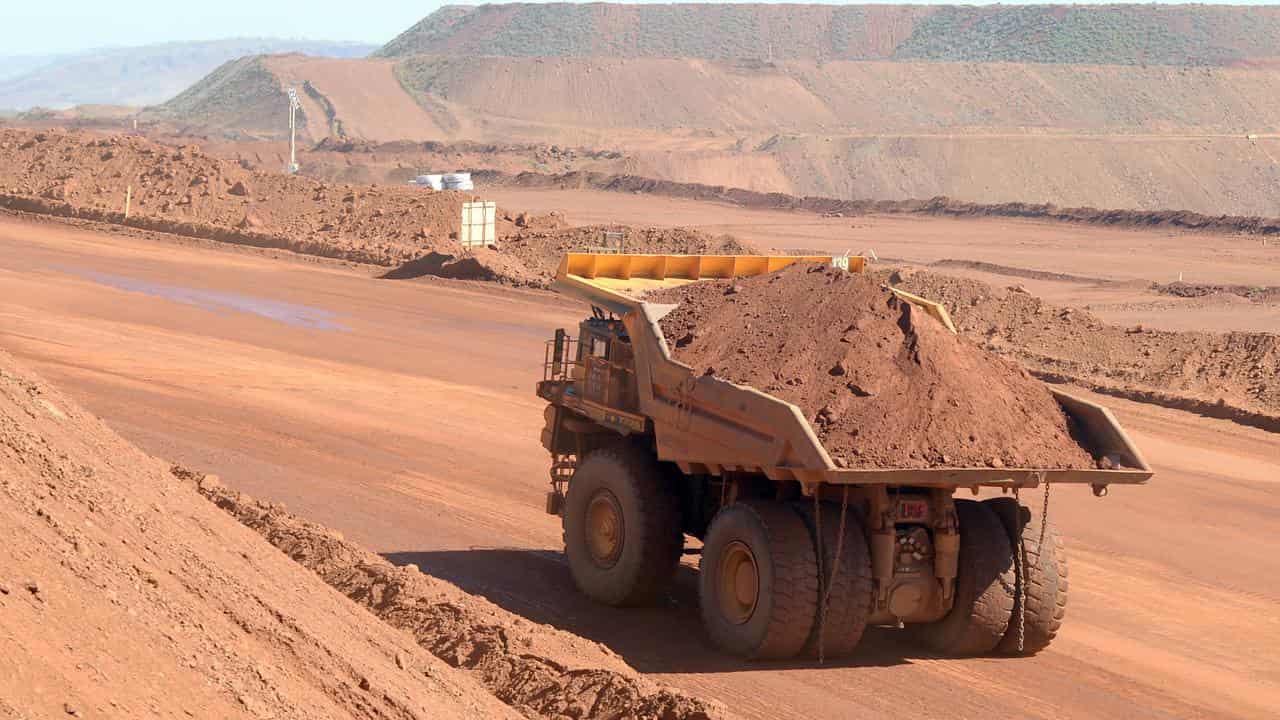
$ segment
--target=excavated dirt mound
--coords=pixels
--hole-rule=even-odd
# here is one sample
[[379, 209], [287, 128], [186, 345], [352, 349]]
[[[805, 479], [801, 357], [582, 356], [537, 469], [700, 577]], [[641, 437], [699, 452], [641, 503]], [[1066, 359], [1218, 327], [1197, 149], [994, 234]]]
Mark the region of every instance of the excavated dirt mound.
[[[137, 136], [103, 136], [77, 132], [0, 130], [0, 205], [17, 209], [128, 224], [153, 230], [261, 246], [275, 247], [393, 267], [435, 249], [457, 249], [457, 243], [449, 238], [459, 230], [461, 202], [469, 198], [457, 192], [433, 192], [419, 187], [338, 185], [294, 175], [246, 170], [241, 164], [215, 158], [194, 146], [173, 147], [156, 143]], [[126, 194], [131, 187], [130, 217], [124, 220]]]
[[549, 282], [547, 277], [528, 268], [512, 257], [488, 248], [475, 248], [456, 255], [433, 252], [403, 264], [379, 276], [380, 279], [402, 280], [423, 277], [435, 277], [449, 279], [491, 281], [514, 287], [528, 287], [545, 288]]
[[[633, 252], [686, 253], [738, 253], [755, 251], [727, 236], [713, 237], [691, 229], [569, 227], [561, 214], [501, 213], [497, 225], [498, 249], [464, 250], [457, 240], [462, 202], [470, 196], [454, 192], [435, 192], [419, 187], [335, 184], [295, 175], [247, 170], [254, 163], [220, 160], [194, 146], [168, 146], [136, 136], [103, 136], [77, 132], [0, 130], [0, 208], [125, 225], [141, 229], [392, 267], [383, 277], [397, 279], [425, 276], [493, 281], [515, 286], [548, 287], [563, 254], [602, 244], [605, 229], [627, 230], [626, 249]], [[126, 195], [130, 197], [130, 215], [124, 217]]]
[[701, 372], [766, 391], [801, 407], [838, 465], [852, 467], [977, 467], [1092, 468], [1096, 461], [1073, 438], [1069, 420], [1046, 387], [1019, 366], [986, 353], [911, 304], [900, 300], [872, 277], [818, 265], [796, 265], [773, 274], [730, 282], [696, 283], [651, 294], [648, 301], [681, 303], [660, 322], [676, 358]]
[[438, 579], [422, 574], [415, 566], [397, 567], [325, 528], [293, 517], [280, 507], [256, 502], [249, 496], [227, 489], [214, 477], [174, 468], [174, 474], [194, 484], [205, 496], [302, 565], [316, 572], [324, 581], [393, 626], [413, 636], [421, 646], [450, 665], [467, 672], [505, 702], [529, 718], [701, 720], [725, 716], [724, 708], [696, 700], [677, 692], [652, 686], [615, 656], [607, 655], [600, 645], [546, 626], [536, 625]]
[[1209, 297], [1217, 295], [1231, 295], [1241, 297], [1252, 302], [1265, 303], [1271, 303], [1280, 302], [1280, 286], [1255, 286], [1231, 284], [1215, 284], [1175, 282], [1166, 284], [1155, 284], [1151, 288], [1160, 294], [1185, 298], [1196, 298]]
[[1280, 432], [1280, 335], [1269, 333], [1231, 332], [1225, 333], [1160, 331], [1137, 326], [1127, 328], [1106, 324], [1085, 310], [1054, 306], [1015, 288], [995, 288], [982, 282], [924, 271], [903, 271], [882, 276], [902, 288], [945, 304], [961, 332], [995, 353], [1014, 359], [1044, 379], [1081, 385], [1102, 393], [1188, 410]]
[[0, 639], [0, 717], [35, 718], [73, 717], [454, 719], [520, 717], [472, 679], [456, 671], [325, 584], [178, 481], [161, 462], [145, 454], [0, 352]]

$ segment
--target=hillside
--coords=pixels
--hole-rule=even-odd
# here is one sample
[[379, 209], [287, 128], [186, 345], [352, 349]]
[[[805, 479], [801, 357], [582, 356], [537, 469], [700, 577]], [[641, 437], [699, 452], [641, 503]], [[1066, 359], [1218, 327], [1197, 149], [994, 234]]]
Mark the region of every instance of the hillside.
[[267, 38], [247, 38], [197, 42], [178, 42], [135, 47], [102, 49], [36, 63], [22, 72], [0, 79], [0, 108], [23, 109], [34, 107], [64, 108], [84, 104], [144, 106], [168, 100], [225, 62], [239, 57], [264, 53], [299, 52], [317, 56], [358, 57], [368, 54], [372, 46], [348, 43]]
[[496, 122], [507, 120], [575, 128], [705, 129], [728, 133], [906, 133], [1002, 129], [1022, 131], [1159, 132], [1190, 128], [1215, 132], [1273, 131], [1280, 127], [1280, 72], [1270, 69], [1139, 67], [991, 63], [752, 61], [721, 62], [684, 59], [511, 58], [497, 57], [464, 59], [438, 56], [417, 56], [401, 60], [396, 70], [406, 89]]
[[8, 56], [0, 56], [0, 82], [26, 73], [59, 60], [65, 59], [66, 55], [10, 55]]
[[[1280, 216], [1280, 78], [1280, 7], [1176, 6], [1037, 6], [638, 5], [562, 4], [447, 6], [429, 16], [366, 59], [312, 59], [294, 55], [247, 58], [229, 63], [147, 116], [188, 131], [241, 139], [278, 140], [285, 136], [285, 90], [299, 87], [303, 105], [302, 136], [313, 143], [329, 138], [378, 142], [459, 141], [540, 144], [617, 152], [620, 159], [591, 169], [669, 180], [849, 199], [903, 200], [938, 196], [979, 203], [1034, 202], [1070, 206]], [[513, 170], [481, 162], [468, 168]]]
[[[288, 102], [285, 85], [267, 66], [267, 58], [260, 56], [249, 56], [229, 60], [163, 104], [142, 111], [141, 118], [173, 121], [183, 127], [218, 129], [230, 134], [264, 134], [276, 137], [287, 137], [288, 127], [287, 114]], [[297, 119], [299, 129], [305, 138], [311, 129], [312, 114], [304, 111]], [[322, 121], [319, 127], [322, 135], [324, 126]]]
[[285, 136], [283, 107], [286, 87], [299, 87], [306, 133], [314, 142], [331, 135], [375, 140], [526, 139], [602, 142], [616, 138], [612, 130], [629, 129], [708, 137], [787, 134], [849, 135], [988, 132], [1200, 135], [1266, 133], [1280, 130], [1280, 68], [1192, 68], [990, 63], [751, 61], [709, 61], [685, 59], [612, 59], [413, 56], [399, 61], [318, 59], [294, 55], [241, 58], [226, 64], [153, 112], [158, 116], [206, 128]]
[[410, 140], [441, 139], [449, 132], [424, 108], [434, 104], [428, 99], [417, 99], [404, 91], [393, 61], [313, 58], [298, 54], [243, 57], [225, 63], [169, 101], [143, 112], [143, 119], [173, 123], [194, 132], [219, 132], [233, 136], [287, 138], [287, 89], [296, 88], [301, 105], [298, 123], [300, 136], [315, 143], [327, 137], [377, 140]]
[[1177, 5], [910, 6], [905, 5], [615, 4], [521, 4], [446, 6], [430, 15], [377, 51], [379, 57], [401, 57], [417, 54], [589, 57], [676, 57], [710, 59], [909, 60], [992, 62], [1078, 63], [1134, 65], [1223, 65], [1280, 55], [1280, 7]]
[[616, 150], [625, 156], [601, 171], [801, 195], [898, 200], [939, 196], [984, 203], [1022, 201], [1108, 208], [1183, 209], [1209, 214], [1280, 215], [1280, 199], [1272, 190], [1280, 178], [1280, 68], [864, 61], [716, 61], [670, 58], [653, 59], [457, 57], [422, 55], [396, 61], [321, 59], [287, 56], [249, 58], [230, 63], [154, 113], [189, 129], [274, 139], [285, 137], [284, 87], [302, 88], [303, 136], [314, 143], [328, 137], [382, 141], [465, 140], [492, 143], [528, 142]]

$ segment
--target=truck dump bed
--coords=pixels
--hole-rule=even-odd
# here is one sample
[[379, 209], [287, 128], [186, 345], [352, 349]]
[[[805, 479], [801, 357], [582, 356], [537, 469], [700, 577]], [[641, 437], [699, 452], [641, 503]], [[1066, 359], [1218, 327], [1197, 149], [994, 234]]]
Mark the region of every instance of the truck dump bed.
[[[1144, 483], [1153, 473], [1111, 413], [1102, 406], [1050, 388], [1066, 413], [1082, 428], [1087, 449], [1097, 457], [1106, 458], [1115, 469], [1077, 470], [1022, 468], [952, 467], [922, 469], [838, 468], [799, 407], [757, 389], [698, 374], [673, 358], [658, 321], [675, 306], [644, 302], [643, 296], [651, 290], [711, 279], [727, 279], [774, 272], [796, 262], [834, 263], [854, 272], [864, 271], [865, 258], [821, 256], [697, 256], [570, 253], [561, 261], [555, 288], [621, 318], [628, 332], [634, 354], [639, 413], [651, 420], [660, 459], [678, 464], [685, 473], [720, 474], [727, 471], [759, 472], [774, 480], [797, 480], [807, 492], [818, 484], [901, 485], [931, 487], [1034, 486], [1041, 482], [1085, 483], [1099, 490], [1111, 484]], [[954, 332], [955, 328], [942, 305], [893, 289], [901, 297], [920, 306]]]

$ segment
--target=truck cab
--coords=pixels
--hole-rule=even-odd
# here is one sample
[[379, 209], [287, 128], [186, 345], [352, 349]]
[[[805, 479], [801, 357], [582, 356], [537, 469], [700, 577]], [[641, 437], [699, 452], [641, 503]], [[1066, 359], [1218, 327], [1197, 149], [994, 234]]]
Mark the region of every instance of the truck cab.
[[577, 361], [581, 374], [578, 385], [584, 399], [600, 405], [631, 412], [637, 411], [638, 401], [635, 386], [634, 353], [625, 327], [620, 320], [593, 318], [581, 322], [577, 354]]

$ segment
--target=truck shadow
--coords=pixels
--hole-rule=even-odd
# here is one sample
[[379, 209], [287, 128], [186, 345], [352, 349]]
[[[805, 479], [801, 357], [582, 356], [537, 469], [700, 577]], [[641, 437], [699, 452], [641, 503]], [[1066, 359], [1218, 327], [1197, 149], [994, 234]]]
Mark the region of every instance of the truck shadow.
[[[697, 571], [682, 564], [671, 592], [653, 608], [612, 608], [597, 604], [584, 597], [575, 587], [561, 551], [506, 548], [451, 551], [393, 552], [382, 556], [395, 565], [415, 564], [425, 573], [446, 580], [532, 622], [549, 625], [603, 644], [641, 673], [711, 673], [816, 667], [816, 660], [800, 659], [785, 661], [747, 662], [725, 654], [712, 647], [702, 630], [697, 597]], [[914, 658], [933, 657], [924, 651], [916, 651], [894, 629], [870, 629], [853, 657], [825, 663], [826, 668], [883, 667], [906, 664]]]

